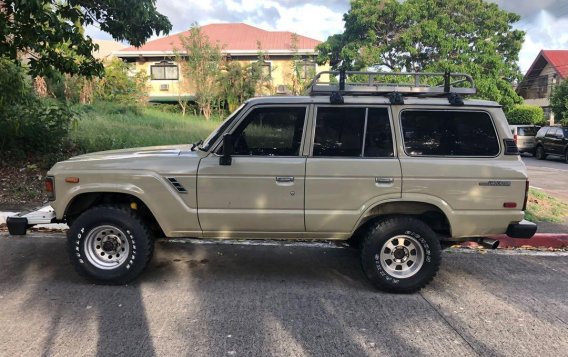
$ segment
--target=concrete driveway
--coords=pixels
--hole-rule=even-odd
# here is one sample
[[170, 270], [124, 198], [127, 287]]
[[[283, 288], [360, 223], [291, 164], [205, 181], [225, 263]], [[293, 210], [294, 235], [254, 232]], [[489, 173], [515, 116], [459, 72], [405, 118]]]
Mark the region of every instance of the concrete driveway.
[[441, 271], [433, 283], [418, 295], [396, 295], [377, 292], [366, 281], [359, 268], [356, 251], [346, 248], [278, 245], [206, 244], [159, 242], [151, 265], [138, 282], [128, 286], [95, 286], [79, 278], [67, 262], [63, 234], [34, 234], [15, 238], [0, 232], [0, 355], [116, 355], [258, 356], [417, 355], [455, 356], [495, 355], [499, 356], [564, 355], [568, 349], [568, 256], [559, 254], [547, 256], [467, 253], [455, 251], [445, 253]]

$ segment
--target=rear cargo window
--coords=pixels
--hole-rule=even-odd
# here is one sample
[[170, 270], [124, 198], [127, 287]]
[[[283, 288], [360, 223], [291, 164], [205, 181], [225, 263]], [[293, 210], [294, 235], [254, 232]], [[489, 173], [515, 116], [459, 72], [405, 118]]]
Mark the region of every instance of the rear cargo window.
[[493, 157], [499, 155], [500, 147], [496, 132], [491, 118], [488, 113], [467, 111], [420, 111], [408, 110], [401, 113], [401, 121], [405, 151], [409, 156], [446, 156]]
[[538, 131], [539, 127], [518, 127], [517, 130], [517, 135], [520, 136], [535, 136]]

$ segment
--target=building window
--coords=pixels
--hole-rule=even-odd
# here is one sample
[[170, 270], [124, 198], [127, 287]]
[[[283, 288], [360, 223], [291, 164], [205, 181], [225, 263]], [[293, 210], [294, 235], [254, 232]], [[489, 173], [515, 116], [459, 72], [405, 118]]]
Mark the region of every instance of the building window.
[[271, 80], [271, 72], [272, 74], [271, 63], [269, 62], [262, 62], [261, 65], [261, 72], [262, 80], [267, 81]]
[[316, 65], [314, 62], [310, 62], [310, 61], [305, 60], [300, 62], [299, 61], [297, 68], [299, 76], [300, 79], [305, 80], [307, 79], [310, 80], [315, 76], [316, 72]]
[[177, 80], [179, 77], [179, 73], [178, 66], [171, 62], [166, 61], [162, 61], [156, 64], [151, 65], [151, 80]]

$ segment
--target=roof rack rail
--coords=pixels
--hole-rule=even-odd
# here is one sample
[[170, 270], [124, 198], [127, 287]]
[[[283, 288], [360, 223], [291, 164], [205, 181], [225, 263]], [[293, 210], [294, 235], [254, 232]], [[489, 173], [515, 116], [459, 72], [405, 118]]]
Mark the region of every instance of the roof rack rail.
[[[391, 93], [398, 93], [409, 96], [424, 96], [459, 95], [476, 94], [476, 89], [473, 79], [469, 74], [447, 72], [443, 73], [409, 72], [382, 72], [342, 71], [325, 71], [317, 73], [307, 89], [308, 95], [329, 95], [336, 92], [343, 94], [370, 95], [387, 95]], [[339, 83], [333, 83], [329, 81], [321, 81], [323, 75], [329, 75], [330, 79], [339, 76]]]

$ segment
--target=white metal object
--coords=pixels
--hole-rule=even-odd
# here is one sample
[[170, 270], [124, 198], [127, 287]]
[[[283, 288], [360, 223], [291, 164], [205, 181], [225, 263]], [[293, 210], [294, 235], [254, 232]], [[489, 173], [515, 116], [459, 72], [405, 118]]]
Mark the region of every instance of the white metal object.
[[35, 211], [29, 212], [28, 213], [24, 212], [18, 213], [12, 217], [21, 217], [27, 219], [27, 224], [30, 225], [45, 224], [52, 223], [52, 220], [56, 217], [54, 209], [49, 205], [41, 208]]

